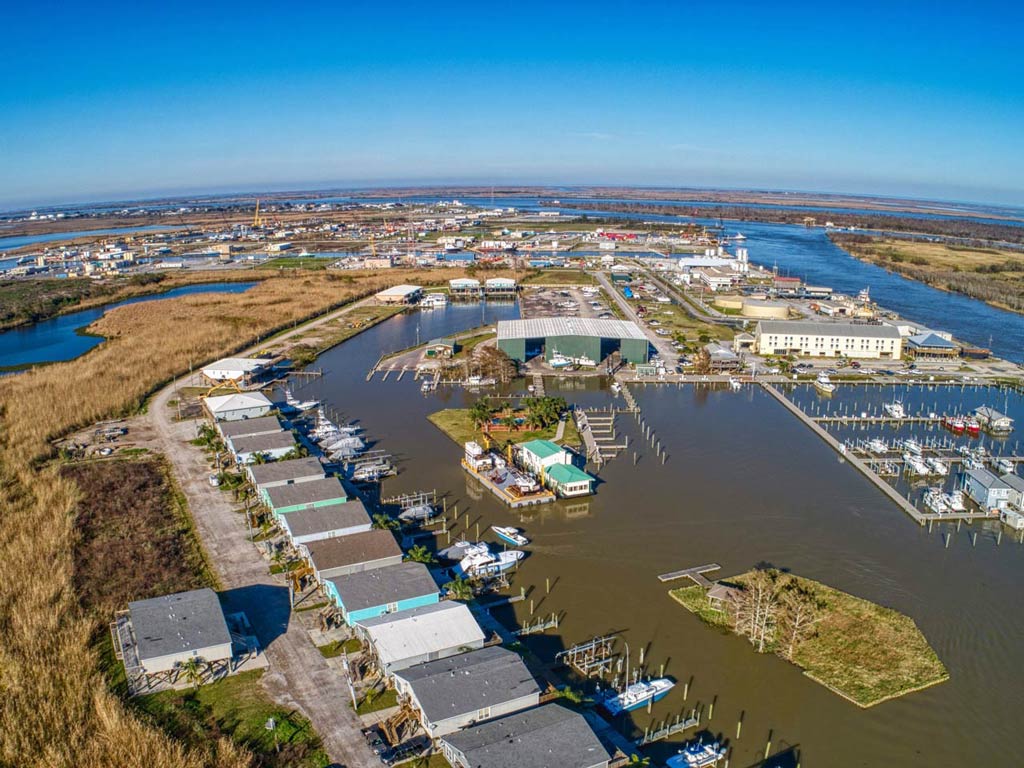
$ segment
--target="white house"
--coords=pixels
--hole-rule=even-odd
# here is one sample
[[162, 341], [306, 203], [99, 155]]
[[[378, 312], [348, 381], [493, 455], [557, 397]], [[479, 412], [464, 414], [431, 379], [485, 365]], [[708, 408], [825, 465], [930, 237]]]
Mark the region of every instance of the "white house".
[[245, 392], [204, 398], [204, 404], [207, 410], [216, 421], [231, 421], [266, 416], [274, 408], [272, 403], [264, 394], [257, 392]]
[[194, 659], [207, 663], [229, 661], [232, 657], [232, 640], [218, 597], [212, 589], [204, 588], [129, 603], [129, 615], [137, 660], [145, 674], [150, 674], [170, 671]]
[[202, 369], [202, 375], [212, 382], [232, 382], [241, 383], [261, 374], [274, 362], [270, 359], [258, 358], [224, 358], [208, 365]]
[[455, 601], [446, 601], [361, 621], [356, 625], [377, 658], [379, 670], [386, 676], [415, 665], [444, 658], [483, 647], [485, 636], [466, 605]]

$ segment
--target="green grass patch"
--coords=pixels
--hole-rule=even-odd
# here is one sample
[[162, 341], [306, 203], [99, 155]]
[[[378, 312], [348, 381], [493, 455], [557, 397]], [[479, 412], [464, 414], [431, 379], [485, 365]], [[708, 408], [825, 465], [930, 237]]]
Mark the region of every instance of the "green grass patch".
[[[428, 420], [461, 446], [470, 440], [481, 441], [484, 434], [473, 425], [470, 409], [445, 409], [429, 415]], [[504, 442], [511, 441], [518, 443], [535, 439], [546, 439], [553, 440], [557, 429], [557, 424], [543, 429], [533, 430], [524, 428], [518, 431], [508, 432], [504, 431], [492, 433], [492, 441]], [[575, 445], [580, 444], [580, 436], [571, 417], [567, 417], [567, 422], [561, 443]]]
[[260, 269], [280, 269], [284, 268], [291, 269], [324, 270], [335, 261], [335, 259], [327, 258], [291, 256], [285, 256], [271, 259], [258, 265]]
[[356, 709], [356, 713], [360, 715], [364, 715], [397, 706], [398, 700], [398, 695], [396, 690], [392, 688], [384, 691], [376, 695], [365, 696]]
[[120, 456], [129, 458], [142, 456], [149, 453], [149, 449], [144, 447], [133, 447], [131, 448], [123, 448], [118, 452]]
[[357, 638], [350, 638], [343, 641], [335, 641], [322, 646], [318, 646], [318, 649], [325, 658], [332, 658], [343, 655], [344, 653], [353, 654], [357, 653], [362, 650], [362, 642]]
[[598, 282], [595, 277], [581, 269], [563, 268], [565, 269], [544, 269], [521, 280], [521, 284], [544, 285], [594, 285]]
[[[167, 691], [132, 699], [133, 706], [154, 723], [189, 748], [209, 752], [219, 736], [225, 736], [251, 750], [257, 757], [259, 765], [273, 767], [324, 768], [330, 761], [309, 721], [296, 711], [282, 708], [271, 701], [259, 683], [264, 670], [254, 670], [225, 678], [218, 682], [185, 691]], [[273, 732], [264, 727], [272, 717], [277, 726]]]
[[[790, 579], [819, 600], [820, 611], [812, 633], [797, 645], [791, 661], [803, 670], [807, 676], [861, 707], [871, 707], [884, 701], [948, 680], [948, 672], [912, 619], [894, 610], [854, 596], [812, 580], [785, 574], [781, 579]], [[711, 626], [732, 630], [731, 621], [725, 612], [712, 610], [706, 602], [703, 587], [694, 586], [670, 591], [670, 596]], [[742, 585], [749, 572], [728, 582]], [[782, 651], [769, 644], [769, 649], [782, 655]]]

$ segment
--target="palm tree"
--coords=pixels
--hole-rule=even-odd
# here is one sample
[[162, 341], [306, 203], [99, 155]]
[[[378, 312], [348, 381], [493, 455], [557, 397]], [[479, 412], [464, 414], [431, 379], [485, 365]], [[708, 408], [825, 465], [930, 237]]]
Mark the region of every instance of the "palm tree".
[[269, 457], [266, 453], [262, 452], [258, 452], [253, 455], [253, 463], [257, 465], [262, 465], [266, 463]]
[[478, 429], [489, 420], [492, 412], [488, 399], [485, 397], [474, 403], [470, 410], [469, 415], [474, 427]]
[[470, 581], [462, 577], [457, 577], [452, 581], [446, 583], [443, 587], [454, 599], [467, 601], [472, 599], [474, 595], [473, 587]]
[[180, 673], [184, 676], [185, 680], [193, 686], [193, 689], [197, 689], [203, 681], [204, 664], [198, 657], [193, 657], [179, 665]]
[[399, 521], [383, 513], [375, 513], [373, 516], [372, 527], [376, 529], [389, 530], [397, 530], [400, 526]]
[[651, 764], [650, 758], [646, 756], [643, 756], [638, 753], [631, 754], [627, 765], [632, 766], [639, 766], [645, 768], [649, 767]]
[[432, 564], [436, 562], [435, 556], [423, 545], [415, 545], [409, 549], [406, 556], [409, 561], [424, 564]]

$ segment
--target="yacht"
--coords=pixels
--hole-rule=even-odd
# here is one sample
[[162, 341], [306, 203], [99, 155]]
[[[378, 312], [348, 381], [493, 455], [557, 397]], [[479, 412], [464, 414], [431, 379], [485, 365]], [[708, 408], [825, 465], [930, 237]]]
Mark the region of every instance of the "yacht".
[[906, 412], [901, 401], [895, 400], [891, 403], [885, 403], [882, 407], [885, 414], [891, 418], [896, 419], [901, 419], [906, 418]]
[[675, 684], [672, 680], [665, 678], [658, 678], [646, 681], [638, 681], [626, 687], [622, 692], [610, 691], [600, 702], [601, 706], [610, 714], [614, 716], [624, 712], [636, 710], [645, 706], [650, 702], [656, 702], [665, 697]]
[[815, 381], [815, 387], [821, 393], [830, 395], [835, 391], [836, 387], [831, 381], [827, 373], [823, 372], [820, 372]]
[[929, 457], [924, 460], [933, 471], [935, 475], [946, 476], [949, 474], [949, 468], [947, 464], [939, 458], [933, 457]]
[[889, 452], [889, 446], [882, 440], [878, 438], [874, 438], [867, 442], [867, 448], [871, 453], [882, 454]]
[[316, 400], [300, 400], [294, 397], [290, 387], [285, 387], [284, 391], [286, 404], [291, 408], [297, 411], [303, 411], [310, 410], [317, 407], [320, 403]]
[[912, 438], [908, 438], [903, 441], [903, 447], [908, 451], [916, 456], [920, 456], [922, 452], [922, 446], [918, 441]]
[[488, 551], [480, 552], [472, 552], [461, 560], [454, 570], [457, 575], [471, 577], [487, 576], [502, 573], [514, 567], [526, 554], [520, 550], [508, 550], [496, 553], [492, 553]]
[[666, 760], [666, 768], [708, 768], [716, 765], [725, 757], [727, 750], [717, 742], [706, 743], [699, 741], [687, 745], [675, 755]]
[[446, 294], [439, 292], [426, 294], [420, 302], [419, 306], [424, 309], [444, 308], [448, 303], [448, 298]]
[[516, 528], [512, 527], [492, 526], [492, 529], [499, 538], [508, 543], [517, 546], [524, 546], [529, 544], [529, 539], [525, 536]]

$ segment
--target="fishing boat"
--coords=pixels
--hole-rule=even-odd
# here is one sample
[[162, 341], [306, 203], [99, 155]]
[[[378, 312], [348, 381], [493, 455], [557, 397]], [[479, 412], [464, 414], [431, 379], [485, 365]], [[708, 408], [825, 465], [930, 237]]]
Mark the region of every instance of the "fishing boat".
[[368, 464], [355, 468], [352, 474], [352, 480], [356, 482], [374, 482], [395, 472], [391, 463], [385, 462], [378, 463]]
[[666, 761], [667, 768], [706, 768], [717, 765], [726, 755], [727, 750], [717, 742], [705, 743], [701, 740], [687, 745], [676, 754]]
[[318, 400], [300, 400], [294, 397], [294, 396], [289, 386], [284, 388], [285, 401], [289, 408], [299, 411], [306, 411], [315, 408], [320, 404]]
[[888, 417], [895, 419], [902, 419], [906, 418], [906, 412], [902, 403], [898, 400], [895, 400], [891, 403], [886, 403], [882, 405], [883, 410]]
[[964, 419], [958, 415], [946, 415], [943, 419], [943, 426], [956, 434], [962, 434], [965, 429]]
[[944, 514], [950, 511], [945, 499], [945, 495], [937, 488], [927, 488], [923, 497], [923, 502], [926, 508], [937, 514]]
[[573, 358], [573, 362], [578, 365], [584, 367], [595, 367], [597, 364], [597, 362], [585, 355]]
[[831, 381], [827, 373], [823, 372], [820, 372], [817, 377], [814, 384], [816, 389], [823, 394], [830, 395], [835, 392], [836, 386]]
[[492, 526], [492, 529], [499, 538], [508, 543], [518, 546], [524, 546], [529, 544], [529, 539], [522, 534], [516, 527]]
[[931, 473], [929, 468], [919, 457], [915, 456], [909, 452], [904, 452], [903, 457], [905, 464], [906, 470], [911, 473], [918, 476], [925, 476]]
[[448, 297], [443, 293], [428, 293], [419, 303], [420, 308], [425, 309], [444, 308], [448, 303]]
[[471, 542], [461, 539], [450, 546], [437, 552], [438, 557], [445, 560], [457, 562], [472, 554], [486, 554], [490, 551], [487, 544], [483, 542]]
[[903, 441], [903, 448], [916, 456], [920, 456], [922, 452], [922, 447], [919, 442], [912, 438], [908, 438]]
[[399, 519], [406, 522], [422, 522], [430, 519], [437, 515], [437, 509], [433, 506], [429, 504], [418, 504], [407, 508], [401, 511], [398, 516]]
[[965, 420], [965, 430], [968, 435], [972, 437], [978, 437], [981, 431], [980, 424], [977, 419], [973, 417], [970, 417]]
[[949, 468], [947, 464], [939, 458], [933, 457], [927, 457], [925, 460], [928, 465], [936, 475], [945, 476], [949, 475]]
[[626, 687], [622, 692], [610, 691], [600, 702], [601, 706], [610, 714], [614, 716], [624, 712], [637, 710], [645, 706], [650, 702], [656, 702], [664, 698], [675, 685], [674, 681], [667, 678], [657, 678], [646, 681], [638, 681]]
[[966, 506], [964, 502], [964, 496], [962, 490], [954, 490], [953, 492], [944, 494], [944, 500], [951, 511], [955, 513], [966, 512]]
[[519, 550], [507, 550], [496, 553], [492, 553], [488, 551], [471, 553], [462, 559], [454, 569], [455, 574], [470, 577], [488, 576], [499, 574], [512, 569], [526, 554]]
[[563, 369], [571, 367], [574, 364], [572, 359], [556, 351], [555, 350], [548, 364], [555, 369]]
[[889, 452], [889, 446], [882, 440], [878, 438], [873, 438], [867, 442], [867, 448], [871, 453], [882, 454]]
[[529, 475], [519, 472], [514, 472], [514, 486], [522, 493], [533, 493], [540, 490], [540, 484], [536, 479]]
[[422, 393], [429, 393], [432, 388], [430, 381], [423, 381], [420, 388]]

